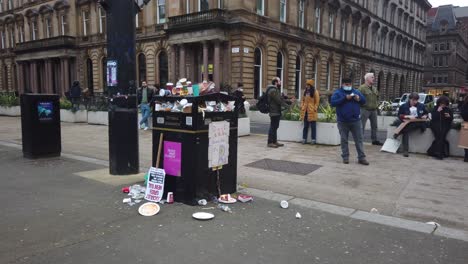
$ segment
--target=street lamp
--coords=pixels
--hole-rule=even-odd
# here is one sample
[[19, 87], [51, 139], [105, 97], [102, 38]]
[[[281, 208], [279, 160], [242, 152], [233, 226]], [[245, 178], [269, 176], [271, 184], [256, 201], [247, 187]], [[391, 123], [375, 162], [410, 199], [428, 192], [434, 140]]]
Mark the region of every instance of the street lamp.
[[109, 160], [110, 174], [115, 175], [139, 174], [138, 120], [137, 99], [135, 95], [137, 86], [136, 79], [136, 57], [135, 53], [136, 39], [135, 16], [150, 0], [99, 0], [98, 2], [106, 12], [107, 36], [107, 61], [106, 65], [107, 71], [106, 77], [107, 83], [107, 89], [110, 98], [109, 115]]

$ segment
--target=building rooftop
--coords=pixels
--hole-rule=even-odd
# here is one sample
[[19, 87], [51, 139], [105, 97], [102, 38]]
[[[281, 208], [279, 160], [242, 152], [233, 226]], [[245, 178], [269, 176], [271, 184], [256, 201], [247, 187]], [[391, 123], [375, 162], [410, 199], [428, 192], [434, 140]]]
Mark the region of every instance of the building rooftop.
[[454, 9], [455, 15], [457, 18], [461, 18], [468, 17], [468, 6], [464, 6], [466, 7], [455, 7]]

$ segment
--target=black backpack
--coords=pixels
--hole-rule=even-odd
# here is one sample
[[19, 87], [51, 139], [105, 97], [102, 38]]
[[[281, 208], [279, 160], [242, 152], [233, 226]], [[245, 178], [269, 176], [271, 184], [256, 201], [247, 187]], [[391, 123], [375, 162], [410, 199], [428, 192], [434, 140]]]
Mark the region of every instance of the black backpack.
[[269, 101], [268, 98], [268, 94], [271, 88], [271, 87], [267, 89], [266, 92], [261, 95], [257, 102], [256, 106], [258, 110], [262, 113], [266, 114], [269, 113], [270, 109]]

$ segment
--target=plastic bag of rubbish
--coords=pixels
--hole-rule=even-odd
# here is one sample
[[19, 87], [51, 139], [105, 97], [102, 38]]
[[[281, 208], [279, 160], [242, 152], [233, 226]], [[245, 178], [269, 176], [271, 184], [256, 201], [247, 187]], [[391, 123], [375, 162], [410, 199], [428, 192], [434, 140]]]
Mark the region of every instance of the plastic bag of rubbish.
[[138, 185], [134, 185], [130, 187], [129, 193], [128, 195], [132, 197], [134, 199], [143, 199], [145, 195], [146, 188], [142, 186]]
[[218, 208], [225, 212], [227, 212], [232, 213], [231, 208], [230, 210], [229, 206], [222, 204], [218, 204]]

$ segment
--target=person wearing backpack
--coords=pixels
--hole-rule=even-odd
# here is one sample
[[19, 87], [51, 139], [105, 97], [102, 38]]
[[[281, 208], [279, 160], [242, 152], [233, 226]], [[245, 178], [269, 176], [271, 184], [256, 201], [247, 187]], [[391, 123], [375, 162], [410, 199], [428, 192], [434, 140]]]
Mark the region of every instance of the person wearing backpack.
[[268, 101], [269, 106], [270, 126], [268, 138], [268, 142], [267, 146], [271, 148], [277, 148], [285, 145], [280, 143], [277, 140], [277, 130], [279, 127], [282, 109], [284, 108], [288, 108], [289, 106], [284, 100], [281, 96], [281, 92], [280, 91], [282, 83], [280, 77], [276, 77], [272, 79], [272, 84], [267, 87], [266, 92], [266, 97]]

